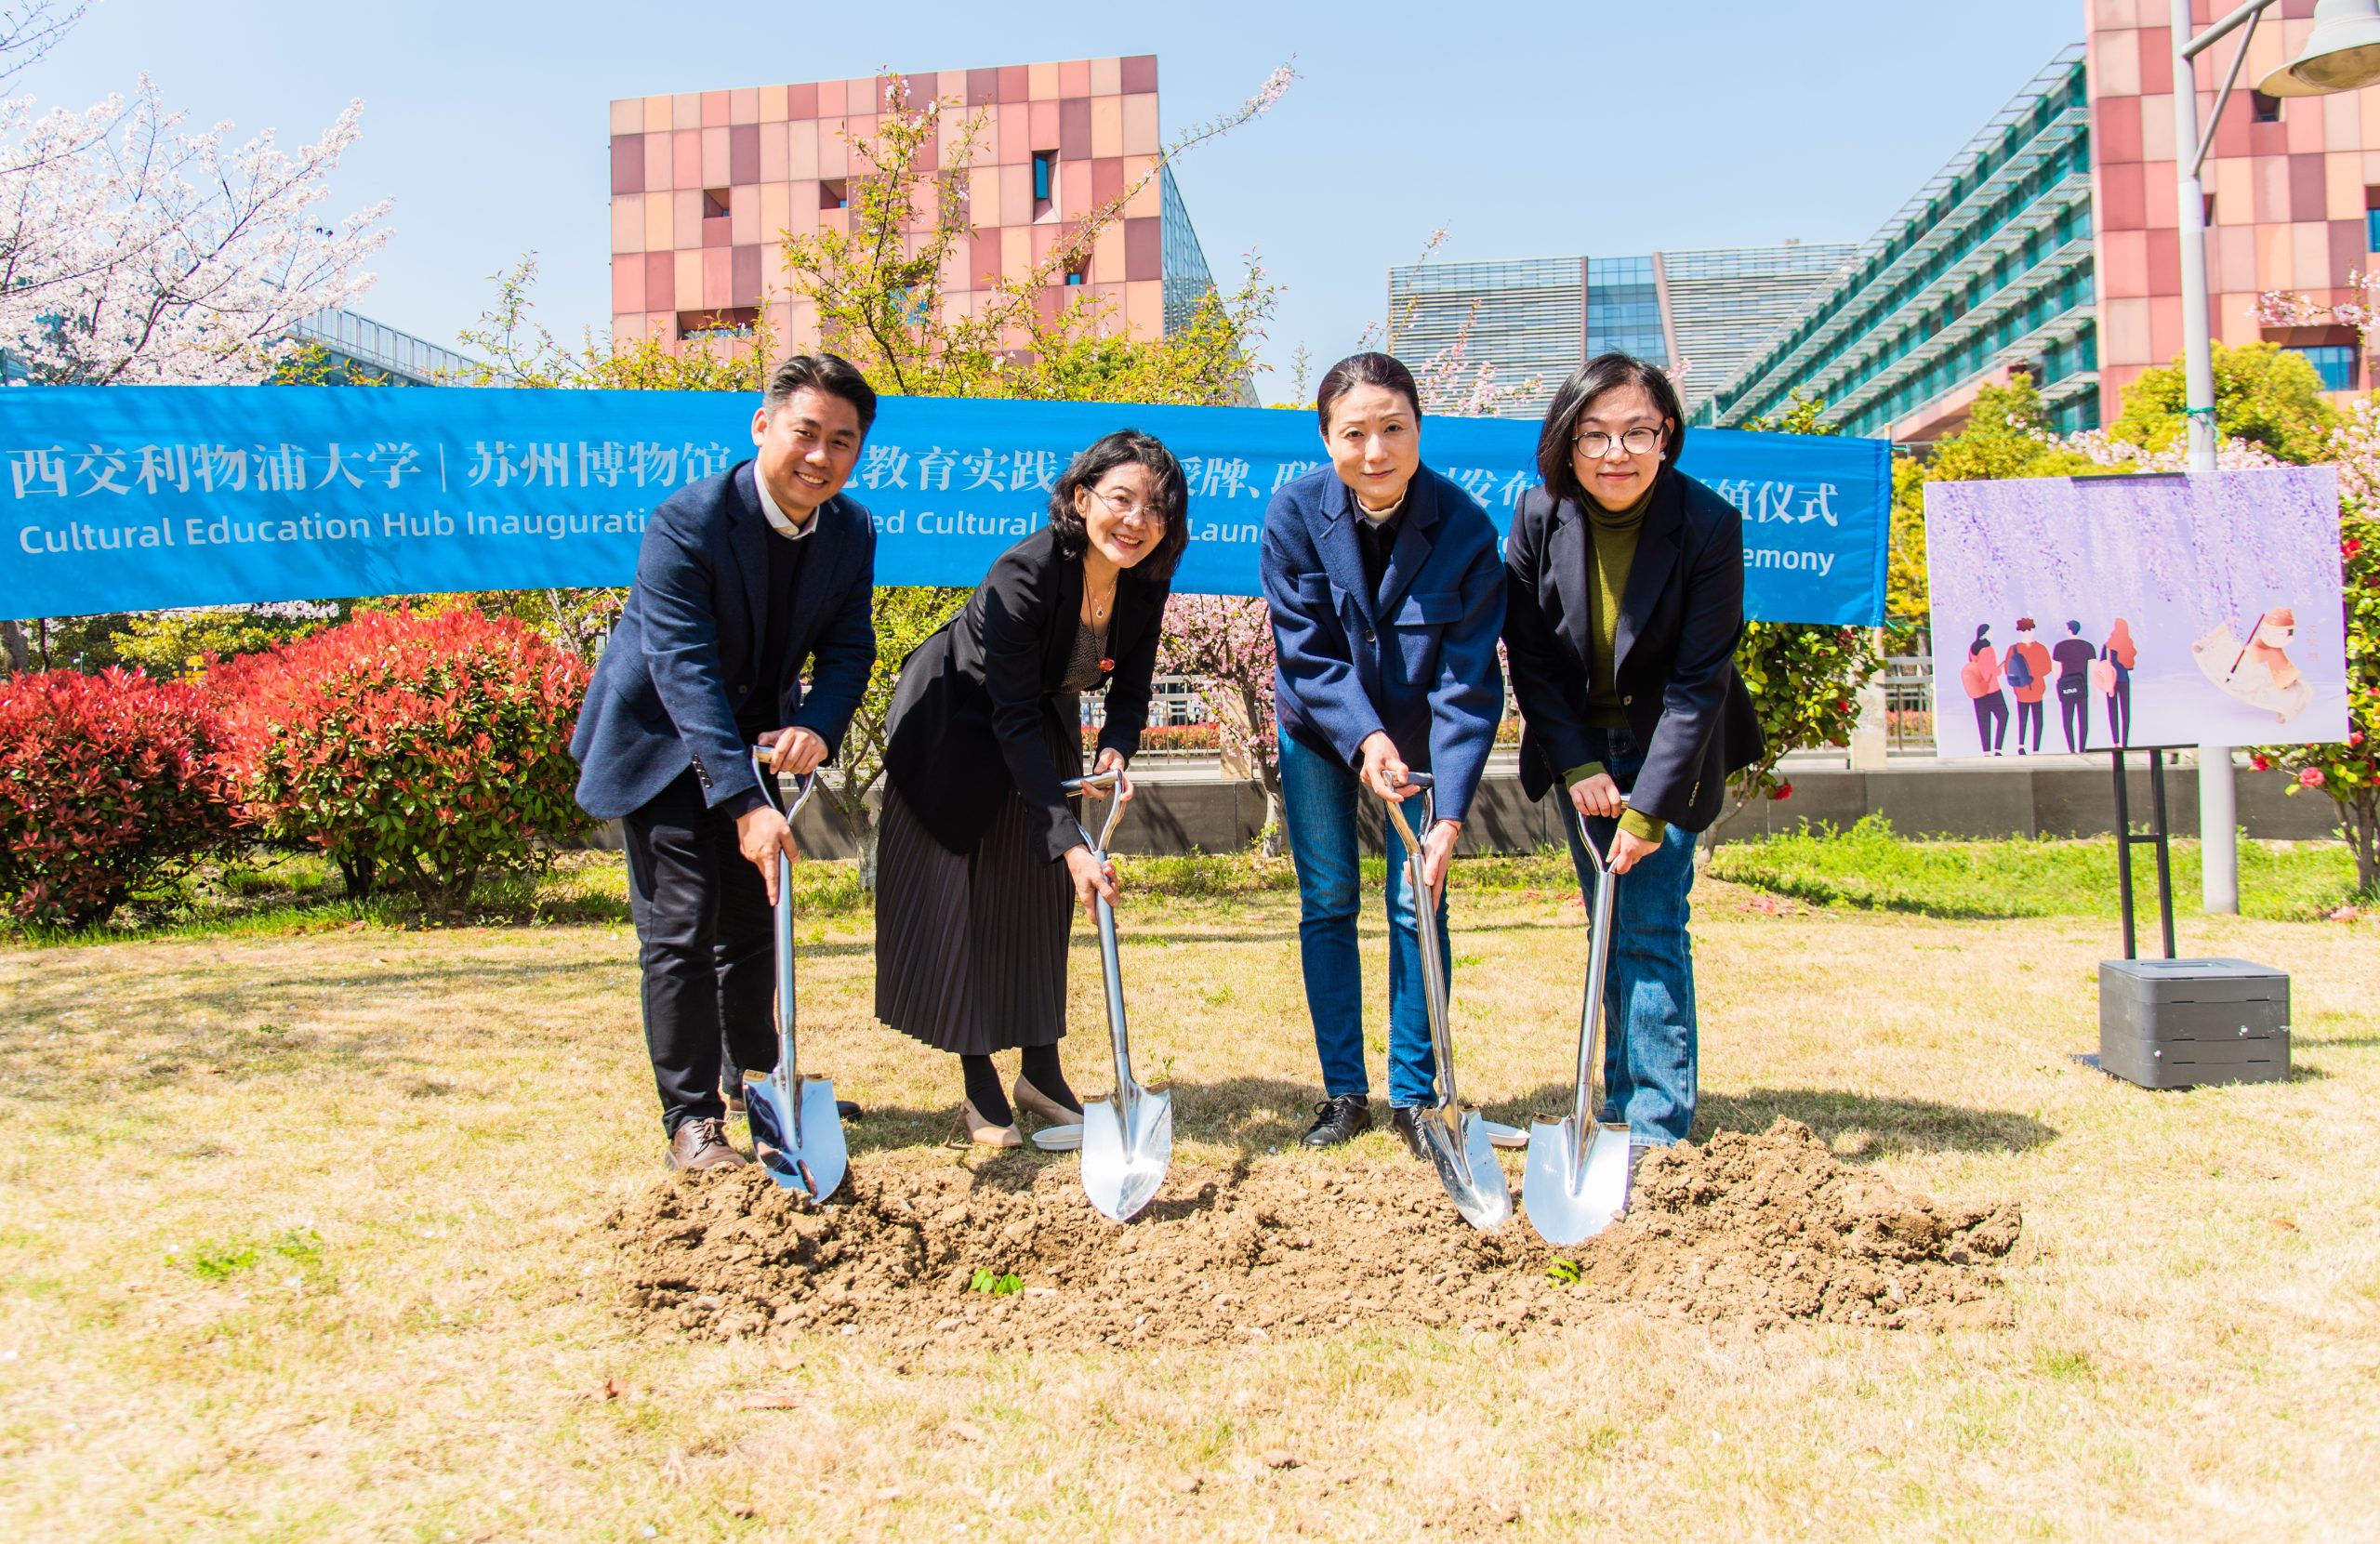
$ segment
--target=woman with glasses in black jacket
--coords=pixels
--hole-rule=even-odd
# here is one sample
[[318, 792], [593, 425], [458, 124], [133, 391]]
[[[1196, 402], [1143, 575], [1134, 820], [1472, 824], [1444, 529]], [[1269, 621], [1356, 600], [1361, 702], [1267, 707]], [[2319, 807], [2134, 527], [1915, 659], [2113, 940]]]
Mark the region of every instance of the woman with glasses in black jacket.
[[1744, 568], [1739, 511], [1675, 466], [1684, 442], [1684, 411], [1674, 388], [1660, 368], [1624, 354], [1590, 360], [1558, 391], [1542, 426], [1537, 458], [1544, 485], [1524, 496], [1507, 541], [1508, 601], [1503, 633], [1516, 703], [1525, 720], [1520, 773], [1532, 799], [1556, 787], [1572, 807], [1564, 821], [1585, 896], [1595, 890], [1572, 813], [1592, 823], [1620, 880], [1606, 991], [1606, 1121], [1626, 1121], [1637, 1148], [1686, 1140], [1697, 1102], [1697, 1020], [1687, 904], [1697, 838], [1721, 811], [1729, 774], [1757, 760], [1763, 741], [1756, 712], [1732, 658], [1743, 628]]

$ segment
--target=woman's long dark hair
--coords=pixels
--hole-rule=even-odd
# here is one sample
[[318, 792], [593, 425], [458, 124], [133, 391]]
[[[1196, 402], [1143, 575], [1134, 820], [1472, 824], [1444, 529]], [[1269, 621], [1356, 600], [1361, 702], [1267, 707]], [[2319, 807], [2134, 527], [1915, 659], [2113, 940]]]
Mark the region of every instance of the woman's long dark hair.
[[1970, 643], [1969, 657], [1973, 658], [1976, 654], [1990, 646], [1989, 635], [1990, 631], [1990, 623], [1977, 625], [1974, 640]]
[[1086, 522], [1076, 508], [1076, 491], [1091, 489], [1115, 468], [1130, 463], [1141, 465], [1149, 472], [1154, 485], [1148, 513], [1163, 521], [1163, 530], [1155, 550], [1130, 571], [1157, 583], [1170, 580], [1189, 540], [1186, 480], [1178, 460], [1157, 438], [1129, 428], [1109, 433], [1078, 454], [1053, 489], [1048, 516], [1061, 557], [1078, 560], [1089, 546]]
[[1592, 359], [1571, 375], [1557, 391], [1543, 418], [1537, 454], [1538, 469], [1547, 489], [1554, 498], [1581, 502], [1586, 496], [1573, 468], [1573, 441], [1580, 418], [1606, 392], [1632, 384], [1644, 389], [1668, 423], [1663, 448], [1664, 467], [1673, 466], [1682, 451], [1685, 436], [1685, 411], [1675, 388], [1663, 368], [1625, 353], [1608, 352]]

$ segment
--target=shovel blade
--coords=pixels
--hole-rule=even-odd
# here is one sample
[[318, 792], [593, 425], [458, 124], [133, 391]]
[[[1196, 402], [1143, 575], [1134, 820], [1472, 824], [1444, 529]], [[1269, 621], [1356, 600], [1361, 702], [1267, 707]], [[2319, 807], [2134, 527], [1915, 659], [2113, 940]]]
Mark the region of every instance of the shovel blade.
[[1487, 1123], [1475, 1111], [1457, 1116], [1448, 1112], [1426, 1115], [1416, 1126], [1448, 1195], [1464, 1219], [1482, 1231], [1493, 1231], [1509, 1219], [1513, 1208], [1507, 1178], [1493, 1152]]
[[1162, 1184], [1170, 1165], [1172, 1142], [1170, 1093], [1144, 1092], [1129, 1123], [1120, 1114], [1117, 1101], [1091, 1101], [1085, 1103], [1081, 1148], [1081, 1177], [1087, 1195], [1097, 1211], [1116, 1221], [1126, 1221], [1149, 1203]]
[[1523, 1197], [1531, 1225], [1550, 1245], [1570, 1246], [1601, 1233], [1625, 1210], [1628, 1195], [1629, 1128], [1592, 1122], [1586, 1128], [1584, 1162], [1580, 1163], [1580, 1131], [1572, 1119], [1534, 1123], [1525, 1169]]
[[803, 1077], [800, 1081], [800, 1136], [779, 1084], [772, 1077], [747, 1081], [746, 1089], [747, 1115], [756, 1145], [771, 1149], [760, 1161], [774, 1182], [822, 1203], [839, 1188], [848, 1170], [847, 1148], [831, 1080]]

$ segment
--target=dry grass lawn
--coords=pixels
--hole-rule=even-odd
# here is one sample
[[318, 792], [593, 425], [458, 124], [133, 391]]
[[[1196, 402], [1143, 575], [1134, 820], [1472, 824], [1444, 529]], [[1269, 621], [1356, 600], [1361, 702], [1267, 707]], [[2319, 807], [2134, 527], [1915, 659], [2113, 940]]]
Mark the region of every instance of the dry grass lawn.
[[[1617, 1311], [1590, 1333], [1505, 1338], [1343, 1331], [1305, 1341], [993, 1360], [954, 1351], [897, 1359], [839, 1340], [690, 1345], [643, 1339], [617, 1313], [602, 1218], [659, 1175], [659, 1140], [639, 1032], [632, 936], [616, 926], [172, 940], [0, 954], [0, 1505], [10, 1539], [1406, 1538], [2372, 1538], [2380, 1529], [2380, 929], [2372, 924], [2189, 923], [2186, 951], [2248, 956], [2294, 974], [2298, 1073], [2286, 1084], [2150, 1095], [2076, 1063], [2096, 1043], [2096, 963], [2113, 944], [2101, 921], [1951, 922], [1808, 912], [1713, 882], [1697, 892], [1707, 1121], [1751, 1128], [1791, 1115], [1893, 1181], [1954, 1200], [2020, 1199], [2028, 1233], [2007, 1272], [2016, 1326], [1941, 1335], [1812, 1327], [1748, 1332]], [[1153, 904], [1127, 913], [1127, 984], [1148, 1070], [1170, 1071], [1185, 1158], [1320, 1165], [1289, 1145], [1315, 1091], [1288, 896]], [[1458, 899], [1455, 998], [1465, 1092], [1508, 1118], [1559, 1103], [1574, 1032], [1583, 934], [1558, 898]], [[806, 929], [802, 1012], [813, 1058], [872, 1113], [853, 1133], [859, 1165], [947, 1166], [956, 1069], [872, 1022], [868, 933], [851, 920]], [[1078, 929], [1072, 1067], [1084, 1092], [1100, 1089], [1096, 955]]]

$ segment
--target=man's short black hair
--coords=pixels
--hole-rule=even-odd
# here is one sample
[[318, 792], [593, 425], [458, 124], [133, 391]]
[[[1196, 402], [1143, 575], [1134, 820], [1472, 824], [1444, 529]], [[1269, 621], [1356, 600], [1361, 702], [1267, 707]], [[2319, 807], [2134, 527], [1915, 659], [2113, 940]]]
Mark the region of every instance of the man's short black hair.
[[831, 352], [790, 356], [773, 369], [764, 392], [764, 408], [773, 413], [797, 391], [805, 388], [847, 402], [857, 414], [863, 436], [870, 430], [877, 411], [877, 395], [862, 373], [848, 361]]

